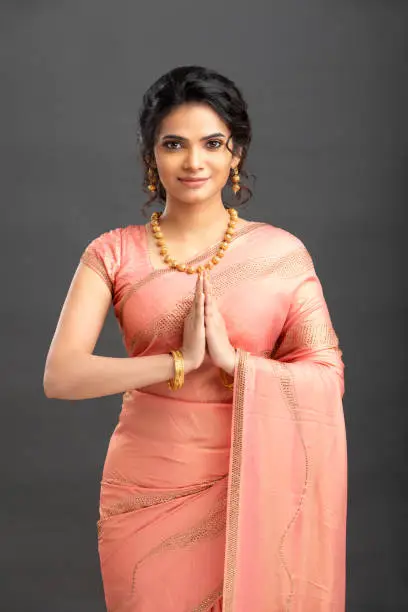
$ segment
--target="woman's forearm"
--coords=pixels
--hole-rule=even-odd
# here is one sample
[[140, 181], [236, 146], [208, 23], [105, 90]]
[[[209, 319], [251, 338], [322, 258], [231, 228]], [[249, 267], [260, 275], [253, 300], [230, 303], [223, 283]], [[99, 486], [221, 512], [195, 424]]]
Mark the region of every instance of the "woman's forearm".
[[[72, 400], [79, 400], [100, 397], [124, 392], [128, 390], [140, 388], [168, 380], [174, 377], [174, 362], [172, 356], [168, 354], [129, 358], [117, 358], [75, 353], [60, 359], [58, 363], [57, 359], [46, 365], [43, 384], [45, 395], [50, 398]], [[191, 371], [187, 363], [185, 363], [185, 372]]]

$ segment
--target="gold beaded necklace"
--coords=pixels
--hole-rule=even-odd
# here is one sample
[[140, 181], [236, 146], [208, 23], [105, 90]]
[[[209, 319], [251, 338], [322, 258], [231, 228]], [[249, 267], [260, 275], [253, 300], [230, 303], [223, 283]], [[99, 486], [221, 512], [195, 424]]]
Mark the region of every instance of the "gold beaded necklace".
[[162, 214], [161, 212], [154, 212], [151, 216], [151, 225], [154, 237], [162, 258], [164, 262], [171, 268], [190, 274], [200, 273], [205, 269], [210, 269], [217, 265], [225, 253], [228, 248], [233, 236], [238, 218], [238, 212], [233, 208], [227, 209], [230, 216], [229, 222], [223, 239], [218, 248], [217, 254], [204, 264], [196, 267], [188, 266], [182, 263], [178, 263], [174, 258], [169, 255], [167, 246], [164, 239], [159, 223], [159, 219]]

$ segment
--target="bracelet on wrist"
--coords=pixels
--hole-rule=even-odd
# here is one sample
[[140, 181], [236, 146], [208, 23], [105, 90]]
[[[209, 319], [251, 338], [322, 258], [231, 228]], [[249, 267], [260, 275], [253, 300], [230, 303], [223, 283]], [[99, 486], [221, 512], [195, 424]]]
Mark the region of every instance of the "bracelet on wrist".
[[232, 381], [229, 381], [228, 379], [228, 375], [224, 370], [220, 368], [219, 370], [220, 372], [221, 379], [225, 387], [232, 390], [234, 386], [234, 379], [232, 376]]
[[175, 373], [174, 378], [168, 381], [168, 385], [171, 390], [175, 391], [179, 389], [183, 386], [184, 382], [184, 376], [185, 372], [184, 367], [184, 360], [182, 352], [179, 350], [173, 350], [168, 354], [172, 355], [174, 362]]

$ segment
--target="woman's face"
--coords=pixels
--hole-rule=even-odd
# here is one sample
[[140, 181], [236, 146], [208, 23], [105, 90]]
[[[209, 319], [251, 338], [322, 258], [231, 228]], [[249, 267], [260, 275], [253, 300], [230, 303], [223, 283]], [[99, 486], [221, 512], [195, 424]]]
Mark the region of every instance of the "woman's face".
[[[166, 191], [167, 198], [175, 199], [184, 202], [196, 202], [210, 199], [219, 196], [230, 175], [230, 170], [238, 164], [240, 157], [233, 157], [227, 147], [227, 141], [230, 136], [230, 131], [227, 126], [213, 109], [205, 104], [189, 103], [178, 106], [162, 120], [154, 150], [157, 168], [160, 179]], [[181, 179], [207, 179], [202, 183], [184, 183]], [[232, 138], [228, 145], [232, 150]]]

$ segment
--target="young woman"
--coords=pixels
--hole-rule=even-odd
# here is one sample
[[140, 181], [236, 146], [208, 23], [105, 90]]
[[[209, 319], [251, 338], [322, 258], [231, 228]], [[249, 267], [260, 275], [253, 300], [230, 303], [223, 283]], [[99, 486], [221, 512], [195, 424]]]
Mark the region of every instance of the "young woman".
[[[47, 358], [43, 385], [48, 398], [79, 399], [123, 393], [121, 412], [108, 449], [101, 486], [98, 546], [108, 612], [343, 612], [345, 603], [345, 546], [347, 486], [347, 454], [343, 410], [344, 368], [336, 335], [310, 254], [298, 238], [282, 228], [241, 218], [236, 209], [252, 192], [240, 182], [252, 134], [246, 104], [235, 84], [215, 71], [188, 65], [164, 74], [145, 94], [140, 115], [140, 141], [147, 190], [165, 209], [152, 215], [149, 223], [116, 228], [93, 239], [84, 251], [67, 296]], [[129, 358], [96, 357], [93, 351], [111, 303], [122, 331]], [[232, 189], [233, 206], [225, 206], [222, 189], [229, 183]]]

